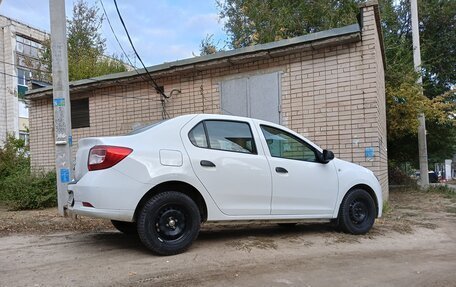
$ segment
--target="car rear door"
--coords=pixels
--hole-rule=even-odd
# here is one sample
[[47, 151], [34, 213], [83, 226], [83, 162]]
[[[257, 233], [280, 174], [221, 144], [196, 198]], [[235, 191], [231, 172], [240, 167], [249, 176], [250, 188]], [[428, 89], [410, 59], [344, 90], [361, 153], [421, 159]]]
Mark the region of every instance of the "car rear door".
[[263, 136], [261, 140], [265, 148], [271, 169], [273, 190], [271, 213], [284, 215], [293, 214], [305, 215], [319, 217], [332, 216], [338, 193], [338, 179], [336, 169], [332, 161], [326, 164], [319, 163], [316, 155], [317, 149], [302, 139], [276, 126], [260, 125], [259, 128]]
[[258, 148], [257, 140], [259, 136], [256, 130], [252, 128], [252, 122], [248, 120], [230, 120], [205, 118], [197, 117], [181, 131], [181, 136], [186, 149], [189, 155], [193, 170], [222, 212], [228, 215], [263, 215], [270, 214], [270, 206], [272, 190], [270, 169], [263, 150]]

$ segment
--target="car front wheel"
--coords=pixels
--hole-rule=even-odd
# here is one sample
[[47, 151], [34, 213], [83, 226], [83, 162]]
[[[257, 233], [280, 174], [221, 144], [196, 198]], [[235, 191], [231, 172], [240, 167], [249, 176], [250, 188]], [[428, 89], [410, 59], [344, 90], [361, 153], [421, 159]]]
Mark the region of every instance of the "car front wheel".
[[167, 191], [154, 196], [143, 206], [138, 217], [137, 223], [138, 233], [141, 240], [145, 246], [153, 252], [159, 255], [173, 255], [183, 252], [189, 248], [198, 235], [201, 221], [198, 207], [192, 199], [183, 193], [172, 191]]
[[372, 227], [376, 217], [376, 208], [374, 200], [368, 192], [362, 189], [352, 189], [345, 197], [341, 204], [339, 212], [338, 224], [341, 230], [347, 233], [356, 234], [366, 234]]

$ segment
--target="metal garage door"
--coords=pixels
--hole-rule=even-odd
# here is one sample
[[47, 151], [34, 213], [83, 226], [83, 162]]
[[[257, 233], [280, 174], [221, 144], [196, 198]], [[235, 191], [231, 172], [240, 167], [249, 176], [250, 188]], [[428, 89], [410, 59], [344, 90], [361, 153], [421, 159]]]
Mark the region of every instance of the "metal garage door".
[[251, 117], [269, 121], [276, 123], [280, 123], [280, 88], [279, 73], [272, 73], [268, 74], [258, 75], [243, 78], [224, 81], [221, 84], [221, 105], [222, 113], [226, 114]]

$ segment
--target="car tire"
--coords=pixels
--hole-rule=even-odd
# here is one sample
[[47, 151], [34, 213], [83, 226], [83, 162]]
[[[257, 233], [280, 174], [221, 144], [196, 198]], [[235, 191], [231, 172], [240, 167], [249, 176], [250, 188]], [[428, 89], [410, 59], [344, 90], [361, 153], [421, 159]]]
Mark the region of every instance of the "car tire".
[[338, 221], [339, 228], [346, 233], [357, 234], [366, 234], [372, 227], [376, 217], [376, 208], [374, 200], [368, 192], [362, 189], [352, 189], [345, 197], [341, 204], [339, 212]]
[[198, 207], [192, 199], [183, 193], [172, 191], [167, 191], [158, 194], [149, 199], [142, 208], [138, 216], [137, 227], [139, 236], [143, 244], [150, 250], [156, 254], [161, 255], [172, 255], [181, 253], [188, 249], [197, 237], [200, 229], [201, 219], [200, 213]]
[[128, 222], [113, 220], [111, 220], [112, 225], [119, 231], [125, 234], [131, 235], [133, 234], [137, 234], [137, 230], [136, 223], [134, 222]]

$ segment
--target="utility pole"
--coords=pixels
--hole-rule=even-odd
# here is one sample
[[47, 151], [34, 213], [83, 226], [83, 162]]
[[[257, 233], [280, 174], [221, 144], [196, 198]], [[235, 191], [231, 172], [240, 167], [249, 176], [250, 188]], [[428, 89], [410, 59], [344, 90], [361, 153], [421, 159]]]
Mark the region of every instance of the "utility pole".
[[65, 207], [68, 201], [67, 185], [73, 177], [73, 171], [71, 162], [72, 158], [71, 153], [72, 138], [71, 129], [71, 111], [69, 93], [68, 62], [67, 55], [66, 21], [65, 10], [65, 0], [49, 0], [51, 27], [51, 41], [52, 63], [53, 89], [54, 125], [55, 141], [55, 159], [57, 179], [58, 205], [58, 210], [61, 215], [65, 215]]
[[[420, 113], [418, 117], [419, 123], [418, 134], [419, 156], [421, 186], [425, 188], [429, 186], [428, 170], [428, 166], [427, 145], [426, 136], [425, 117], [423, 113]], [[418, 84], [422, 85], [421, 67], [420, 44], [419, 36], [418, 15], [418, 9], [417, 0], [411, 0], [411, 15], [413, 50], [413, 54], [415, 70], [420, 74], [418, 80]]]

